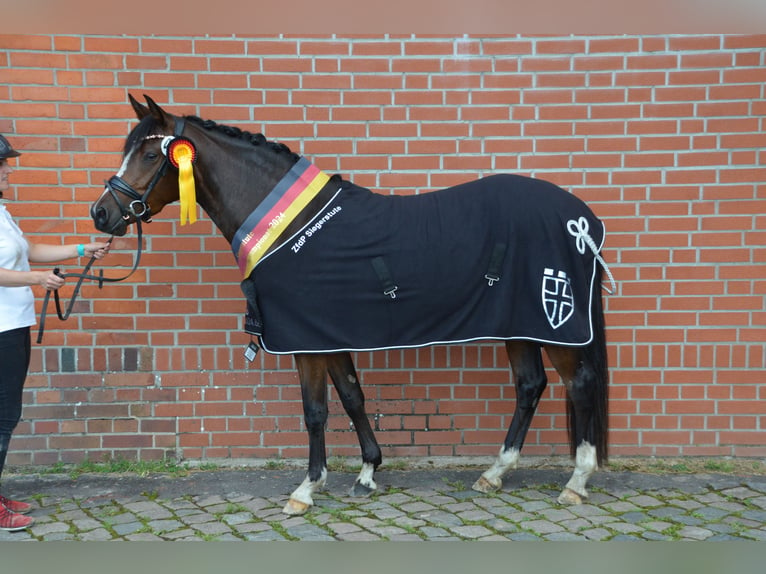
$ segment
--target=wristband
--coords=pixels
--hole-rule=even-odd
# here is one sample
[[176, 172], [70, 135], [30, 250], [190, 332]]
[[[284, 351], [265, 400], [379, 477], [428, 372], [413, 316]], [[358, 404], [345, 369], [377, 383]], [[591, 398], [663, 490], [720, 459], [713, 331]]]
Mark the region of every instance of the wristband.
[[78, 244], [77, 246], [77, 250], [78, 256], [80, 256], [81, 257], [85, 255], [85, 248], [83, 244]]

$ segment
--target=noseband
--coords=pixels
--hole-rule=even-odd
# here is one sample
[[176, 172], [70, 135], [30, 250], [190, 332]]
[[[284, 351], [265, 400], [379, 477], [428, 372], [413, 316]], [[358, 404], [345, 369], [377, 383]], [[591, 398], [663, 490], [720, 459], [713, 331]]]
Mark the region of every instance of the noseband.
[[[142, 195], [136, 191], [133, 187], [116, 174], [104, 183], [106, 187], [120, 209], [123, 220], [129, 221], [131, 217], [137, 221], [151, 222], [151, 211], [147, 202], [150, 194], [159, 181], [165, 174], [171, 163], [166, 153], [163, 153], [163, 162]], [[175, 123], [174, 133], [171, 139], [181, 136], [185, 125], [185, 119], [177, 117]], [[126, 207], [120, 199], [118, 193], [128, 197], [132, 200]], [[165, 138], [169, 136], [153, 135], [144, 139]], [[166, 147], [163, 141], [163, 149]]]

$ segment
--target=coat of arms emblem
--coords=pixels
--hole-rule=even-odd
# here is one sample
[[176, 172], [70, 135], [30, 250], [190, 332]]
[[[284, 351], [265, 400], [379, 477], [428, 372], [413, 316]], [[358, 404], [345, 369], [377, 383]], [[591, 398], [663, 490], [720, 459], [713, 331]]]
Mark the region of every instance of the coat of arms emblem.
[[567, 321], [572, 315], [574, 311], [574, 299], [570, 280], [564, 271], [555, 271], [547, 267], [544, 271], [542, 286], [542, 301], [546, 316], [552, 328], [557, 329]]

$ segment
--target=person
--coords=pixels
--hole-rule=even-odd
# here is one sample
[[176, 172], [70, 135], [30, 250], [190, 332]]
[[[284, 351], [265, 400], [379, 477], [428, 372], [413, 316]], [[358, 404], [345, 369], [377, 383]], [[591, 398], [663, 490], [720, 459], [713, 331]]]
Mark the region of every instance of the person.
[[[6, 458], [12, 433], [20, 419], [22, 408], [22, 393], [30, 362], [31, 344], [30, 327], [36, 323], [32, 286], [38, 285], [47, 290], [57, 290], [66, 282], [52, 270], [31, 270], [29, 262], [47, 264], [83, 256], [91, 256], [100, 259], [109, 251], [109, 243], [99, 242], [76, 245], [62, 245], [44, 244], [28, 241], [5, 207], [4, 201], [0, 201], [0, 478]], [[10, 499], [0, 494], [0, 530], [13, 531], [25, 530], [34, 522], [33, 518], [25, 515], [33, 509], [31, 504]], [[0, 133], [0, 199], [9, 187], [9, 176], [13, 171], [7, 159], [21, 156]]]

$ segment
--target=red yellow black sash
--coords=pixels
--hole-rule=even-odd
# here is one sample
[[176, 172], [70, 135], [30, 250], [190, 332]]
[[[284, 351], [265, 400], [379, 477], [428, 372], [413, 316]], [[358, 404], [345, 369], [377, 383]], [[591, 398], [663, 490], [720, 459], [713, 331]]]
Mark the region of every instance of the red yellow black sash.
[[265, 254], [277, 238], [319, 192], [329, 180], [329, 176], [302, 157], [289, 171], [239, 228], [232, 241], [231, 246], [244, 279], [248, 277], [258, 262]]

